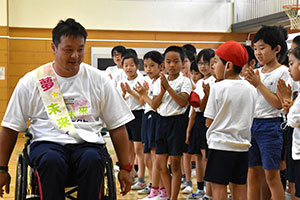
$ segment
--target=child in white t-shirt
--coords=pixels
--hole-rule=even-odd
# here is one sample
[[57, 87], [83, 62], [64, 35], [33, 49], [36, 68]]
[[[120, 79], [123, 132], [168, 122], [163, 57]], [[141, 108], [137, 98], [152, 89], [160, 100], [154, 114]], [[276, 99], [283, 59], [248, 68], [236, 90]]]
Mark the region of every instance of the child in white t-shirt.
[[122, 62], [122, 58], [124, 55], [126, 51], [126, 48], [123, 46], [115, 46], [111, 51], [111, 55], [113, 59], [113, 62], [117, 65], [113, 66], [110, 66], [106, 68], [105, 73], [106, 74], [113, 80], [118, 72], [123, 70]]
[[122, 61], [123, 69], [128, 78], [119, 81], [117, 85], [119, 91], [122, 95], [135, 117], [135, 119], [128, 123], [126, 125], [127, 130], [131, 144], [130, 152], [132, 165], [134, 162], [134, 152], [137, 159], [139, 169], [138, 172], [138, 181], [131, 188], [136, 190], [145, 188], [146, 184], [144, 178], [145, 169], [144, 160], [144, 147], [141, 141], [142, 134], [141, 133], [142, 116], [144, 111], [144, 102], [138, 93], [133, 90], [135, 86], [144, 82], [144, 78], [142, 76], [138, 76], [137, 72], [139, 65], [137, 57], [133, 54], [125, 54]]
[[196, 83], [196, 88], [193, 92], [197, 93], [201, 102], [200, 108], [192, 108], [187, 129], [187, 135], [186, 142], [188, 145], [188, 154], [184, 154], [185, 158], [185, 167], [186, 179], [191, 182], [191, 156], [194, 154], [196, 157], [196, 170], [197, 186], [197, 190], [195, 193], [188, 196], [188, 199], [192, 199], [199, 198], [205, 194], [204, 189], [204, 181], [203, 179], [206, 162], [206, 152], [207, 148], [206, 133], [205, 119], [203, 115], [203, 112], [205, 108], [208, 95], [206, 96], [202, 85], [211, 85], [215, 82], [215, 78], [211, 74], [211, 67], [214, 63], [214, 58], [215, 54], [212, 49], [204, 49], [199, 52], [196, 60], [197, 62], [197, 67], [200, 72], [204, 77]]
[[287, 82], [289, 78], [288, 68], [278, 62], [278, 57], [282, 57], [286, 54], [287, 48], [286, 40], [287, 38], [287, 32], [283, 27], [273, 26], [263, 26], [256, 34], [254, 37], [254, 53], [259, 63], [262, 67], [255, 70], [248, 68], [245, 74], [245, 79], [251, 83], [257, 90], [258, 94], [255, 111], [255, 116], [252, 127], [251, 142], [251, 147], [249, 151], [248, 192], [248, 198], [252, 198], [256, 199], [260, 198], [261, 189], [260, 185], [265, 176], [265, 178], [272, 195], [272, 200], [279, 200], [284, 199], [284, 189], [283, 189], [280, 177], [280, 167], [283, 142], [283, 134], [280, 126], [282, 122], [281, 111], [282, 107], [281, 102], [277, 94], [277, 82], [280, 78]]
[[[161, 173], [161, 178], [167, 191], [169, 198], [173, 200], [176, 200], [179, 192], [181, 179], [181, 157], [183, 153], [186, 135], [185, 132], [185, 118], [184, 114], [187, 108], [188, 100], [192, 87], [190, 79], [179, 74], [182, 67], [184, 58], [184, 53], [181, 47], [175, 46], [169, 46], [164, 53], [165, 57], [164, 61], [166, 70], [168, 74], [167, 78], [164, 74], [161, 74], [160, 78], [153, 86], [153, 105], [161, 116], [159, 120], [159, 128], [156, 136], [156, 158], [159, 165], [159, 170]], [[172, 172], [172, 180], [167, 167], [167, 163], [168, 157], [170, 157]]]
[[156, 111], [153, 107], [152, 103], [153, 95], [153, 84], [159, 79], [163, 60], [163, 56], [157, 51], [150, 51], [144, 55], [144, 70], [147, 75], [146, 80], [143, 85], [138, 85], [137, 87], [133, 88], [139, 93], [146, 103], [145, 106], [145, 112], [143, 116], [142, 127], [142, 132], [143, 136], [142, 138], [144, 145], [145, 160], [145, 164], [149, 171], [149, 180], [151, 181], [148, 189], [141, 190], [137, 193], [144, 193], [149, 192], [150, 194], [142, 200], [153, 200], [161, 198], [167, 198], [167, 193], [160, 180], [160, 173], [158, 170], [158, 163], [156, 162], [155, 149], [155, 135], [159, 126], [159, 116]]
[[[292, 157], [293, 161], [289, 163], [294, 166], [288, 166], [294, 170], [294, 175], [292, 183], [291, 188], [292, 199], [300, 199], [300, 172], [300, 157], [300, 130], [299, 126], [300, 122], [300, 99], [299, 94], [295, 101], [292, 96], [290, 91], [288, 95], [283, 95], [281, 87], [283, 83], [285, 87], [285, 84], [282, 80], [278, 80], [278, 87], [279, 93], [282, 99], [284, 109], [287, 114], [287, 125], [294, 129], [292, 135]], [[289, 71], [291, 76], [293, 80], [299, 82], [300, 80], [300, 47], [295, 47], [291, 52], [289, 56]]]
[[227, 185], [231, 182], [233, 198], [242, 200], [247, 199], [246, 187], [248, 166], [248, 150], [251, 145], [251, 127], [254, 114], [255, 104], [257, 93], [254, 87], [246, 81], [241, 79], [239, 74], [248, 60], [248, 55], [246, 50], [240, 43], [233, 41], [228, 41], [220, 46], [216, 51], [215, 62], [215, 71], [216, 77], [219, 81], [211, 86], [208, 100], [204, 115], [206, 118], [206, 123], [208, 128], [207, 132], [208, 154], [208, 160], [204, 179], [211, 183], [213, 199], [227, 199]]

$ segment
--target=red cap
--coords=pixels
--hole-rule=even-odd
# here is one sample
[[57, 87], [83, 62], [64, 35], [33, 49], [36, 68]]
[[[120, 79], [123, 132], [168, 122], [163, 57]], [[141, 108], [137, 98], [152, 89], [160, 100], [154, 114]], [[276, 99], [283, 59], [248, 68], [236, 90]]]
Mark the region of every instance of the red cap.
[[228, 62], [230, 61], [231, 62], [235, 65], [241, 67], [242, 67], [248, 62], [249, 56], [248, 58], [248, 53], [245, 47], [239, 43], [235, 41], [229, 41], [219, 46], [215, 53], [218, 56]]
[[199, 96], [196, 92], [192, 91], [189, 97], [189, 102], [191, 106], [196, 107], [200, 107], [200, 103], [201, 103]]

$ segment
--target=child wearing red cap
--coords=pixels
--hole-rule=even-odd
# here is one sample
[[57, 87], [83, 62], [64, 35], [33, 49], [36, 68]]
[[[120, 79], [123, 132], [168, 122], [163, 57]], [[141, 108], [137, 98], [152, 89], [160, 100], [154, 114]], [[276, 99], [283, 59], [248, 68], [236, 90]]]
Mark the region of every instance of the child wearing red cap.
[[255, 107], [255, 101], [257, 94], [255, 88], [246, 81], [241, 79], [239, 75], [243, 67], [248, 61], [248, 54], [246, 50], [240, 43], [233, 41], [228, 41], [220, 46], [216, 51], [214, 67], [215, 69], [216, 79], [221, 80], [211, 86], [210, 93], [204, 115], [206, 118], [206, 124], [208, 128], [207, 132], [208, 152], [208, 160], [204, 179], [211, 183], [213, 199], [223, 200], [227, 199], [227, 184], [231, 184], [233, 199], [238, 200], [242, 200], [247, 199], [246, 187], [248, 166], [248, 150], [250, 146], [251, 134], [251, 127], [253, 119]]
[[282, 106], [279, 97], [276, 95], [277, 91], [277, 83], [279, 79], [286, 81], [288, 81], [289, 77], [288, 68], [285, 66], [280, 64], [278, 60], [286, 54], [287, 50], [287, 43], [286, 45], [287, 33], [281, 26], [263, 26], [256, 34], [254, 37], [254, 53], [259, 63], [262, 67], [254, 71], [253, 69], [249, 68], [247, 69], [245, 78], [257, 89], [258, 96], [256, 101], [255, 116], [251, 131], [251, 147], [249, 151], [248, 189], [248, 199], [259, 199], [261, 191], [261, 182], [265, 176], [273, 200], [279, 200], [284, 199], [284, 190], [280, 178], [280, 165], [283, 146], [283, 134], [280, 126], [282, 122], [281, 112]]

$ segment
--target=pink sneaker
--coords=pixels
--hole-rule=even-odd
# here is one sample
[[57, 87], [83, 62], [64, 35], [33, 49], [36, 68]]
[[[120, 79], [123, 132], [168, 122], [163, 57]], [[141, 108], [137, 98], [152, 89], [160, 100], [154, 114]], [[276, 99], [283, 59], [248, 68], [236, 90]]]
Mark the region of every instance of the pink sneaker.
[[165, 188], [161, 188], [163, 189], [160, 189], [160, 200], [168, 199], [166, 198], [168, 197], [167, 194], [166, 189]]
[[151, 192], [150, 193], [147, 197], [149, 199], [159, 196], [159, 189], [155, 189], [151, 188]]

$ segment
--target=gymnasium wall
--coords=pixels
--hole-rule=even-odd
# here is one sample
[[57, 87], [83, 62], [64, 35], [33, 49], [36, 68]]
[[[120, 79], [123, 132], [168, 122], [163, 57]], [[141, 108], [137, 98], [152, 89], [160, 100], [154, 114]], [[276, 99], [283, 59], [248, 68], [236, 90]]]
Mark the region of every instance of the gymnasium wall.
[[108, 30], [129, 30], [166, 31], [211, 32], [228, 32], [233, 19], [232, 10], [232, 4], [230, 0], [138, 0], [88, 0], [84, 1], [80, 0], [53, 0], [49, 1], [33, 0], [19, 1], [21, 0], [9, 0], [9, 19], [10, 27], [51, 28], [62, 18], [73, 17], [82, 23], [87, 29]]
[[[51, 31], [60, 19], [64, 19], [68, 17], [73, 17], [88, 29], [88, 39], [86, 45], [86, 51], [85, 62], [91, 64], [91, 47], [112, 47], [118, 45], [123, 45], [127, 47], [156, 48], [165, 48], [171, 45], [183, 45], [185, 41], [193, 44], [198, 48], [216, 48], [223, 42], [230, 40], [235, 40], [241, 42], [245, 42], [247, 38], [247, 34], [241, 33], [231, 33], [227, 32], [229, 24], [225, 16], [229, 16], [228, 11], [223, 8], [230, 5], [223, 0], [210, 0], [214, 7], [222, 7], [223, 11], [219, 10], [211, 11], [223, 13], [224, 23], [221, 23], [220, 17], [212, 20], [212, 22], [219, 21], [214, 25], [210, 25], [211, 23], [201, 21], [206, 14], [200, 9], [207, 8], [199, 6], [205, 3], [200, 0], [129, 0], [86, 0], [83, 6], [82, 1], [76, 0], [50, 1], [28, 0], [24, 1], [14, 0], [9, 0], [9, 26], [6, 26], [6, 20], [0, 19], [0, 36], [0, 66], [4, 66], [6, 71], [6, 80], [0, 80], [0, 122], [2, 119], [9, 99], [18, 81], [24, 74], [45, 63], [53, 60], [53, 55], [50, 47], [51, 41]], [[158, 14], [157, 8], [161, 12], [170, 13], [166, 7], [166, 5], [178, 11], [177, 18], [173, 19], [160, 15], [160, 20], [152, 24], [146, 22]], [[188, 15], [186, 10], [190, 10], [188, 4], [196, 6], [190, 13], [193, 20], [182, 22], [179, 16]], [[7, 10], [2, 8], [2, 4], [7, 7], [6, 0], [0, 0], [0, 15]], [[180, 9], [184, 9], [185, 13], [179, 13]], [[201, 23], [196, 20], [196, 12]], [[118, 6], [124, 10], [117, 10]], [[159, 9], [160, 5], [165, 8]], [[225, 10], [228, 15], [224, 15]], [[177, 16], [173, 12], [172, 16]], [[143, 22], [140, 18], [146, 21]]]
[[7, 0], [0, 0], [0, 26], [7, 26]]

